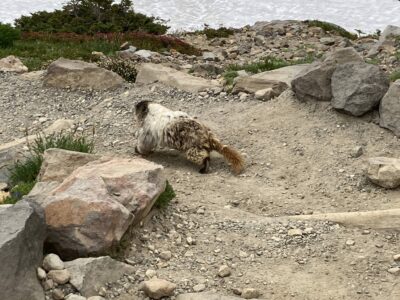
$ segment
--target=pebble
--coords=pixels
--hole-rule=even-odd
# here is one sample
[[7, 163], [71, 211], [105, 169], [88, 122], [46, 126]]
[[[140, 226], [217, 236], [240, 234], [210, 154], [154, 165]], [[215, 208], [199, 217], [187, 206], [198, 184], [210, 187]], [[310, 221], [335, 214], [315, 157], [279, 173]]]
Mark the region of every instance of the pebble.
[[56, 289], [58, 288], [55, 289], [52, 291], [52, 295], [53, 299], [57, 300], [61, 300], [64, 299], [64, 295], [65, 296], [63, 291], [60, 289]]
[[194, 286], [193, 287], [193, 291], [197, 293], [197, 292], [201, 292], [205, 290], [206, 288], [205, 284], [198, 284]]
[[251, 288], [244, 288], [242, 292], [241, 297], [245, 299], [253, 299], [257, 298], [261, 295], [259, 291], [257, 289]]
[[355, 241], [353, 240], [347, 240], [346, 243], [347, 246], [354, 246], [355, 245]]
[[93, 296], [86, 299], [89, 300], [104, 300], [106, 299], [100, 296]]
[[55, 283], [59, 284], [63, 284], [67, 283], [70, 279], [71, 276], [69, 271], [64, 269], [65, 270], [53, 270], [51, 271], [47, 274], [49, 279], [52, 279]]
[[54, 287], [54, 283], [53, 280], [49, 279], [45, 281], [42, 284], [44, 290], [46, 291], [52, 289]]
[[149, 269], [148, 269], [145, 274], [147, 278], [151, 279], [152, 278], [157, 276], [157, 272], [155, 270]]
[[147, 296], [153, 299], [159, 299], [163, 297], [169, 297], [173, 295], [176, 288], [176, 285], [173, 283], [163, 279], [154, 278], [150, 280], [142, 282], [142, 283], [139, 288], [139, 290], [143, 291]]
[[393, 267], [389, 269], [388, 268], [388, 272], [391, 274], [396, 275], [400, 275], [400, 267]]
[[301, 236], [303, 233], [301, 229], [293, 228], [295, 229], [289, 229], [287, 234], [289, 235], [287, 236]]
[[65, 299], [68, 300], [86, 300], [88, 299], [84, 297], [79, 295], [74, 294], [70, 294], [68, 295], [67, 295]]
[[43, 268], [38, 267], [37, 270], [37, 275], [39, 279], [39, 280], [43, 280], [46, 279], [46, 274], [45, 270], [41, 269]]
[[393, 260], [396, 261], [400, 261], [400, 254], [397, 254], [393, 256]]
[[218, 275], [218, 276], [222, 277], [226, 277], [231, 275], [231, 270], [227, 265], [223, 265], [219, 268]]
[[171, 251], [164, 251], [159, 254], [159, 255], [161, 259], [169, 261], [167, 260], [170, 260], [172, 258], [172, 254]]
[[43, 268], [47, 271], [56, 270], [60, 270], [64, 269], [64, 264], [63, 262], [58, 255], [54, 254], [49, 254], [44, 258], [43, 263]]

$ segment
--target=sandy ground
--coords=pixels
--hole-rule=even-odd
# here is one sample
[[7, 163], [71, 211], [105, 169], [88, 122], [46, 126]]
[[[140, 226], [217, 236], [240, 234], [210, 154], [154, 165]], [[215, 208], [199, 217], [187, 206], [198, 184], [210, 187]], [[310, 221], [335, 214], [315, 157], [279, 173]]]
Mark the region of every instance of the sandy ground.
[[[135, 124], [132, 113], [134, 104], [140, 100], [153, 100], [197, 116], [211, 127], [224, 142], [240, 150], [246, 158], [247, 168], [241, 176], [232, 175], [227, 165], [218, 154], [212, 155], [211, 174], [199, 175], [197, 168], [175, 151], [162, 151], [147, 158], [165, 166], [168, 179], [178, 195], [167, 209], [153, 212], [147, 223], [135, 233], [130, 247], [126, 250], [125, 258], [137, 268], [137, 280], [144, 280], [146, 270], [153, 269], [160, 278], [168, 279], [178, 284], [177, 293], [193, 291], [194, 286], [204, 285], [205, 291], [216, 291], [226, 295], [232, 295], [247, 287], [257, 288], [265, 299], [400, 299], [399, 277], [389, 273], [388, 269], [396, 265], [392, 256], [400, 253], [398, 233], [348, 228], [326, 222], [295, 222], [267, 223], [265, 217], [328, 212], [362, 211], [400, 207], [400, 191], [387, 191], [372, 185], [365, 177], [366, 160], [372, 156], [382, 155], [398, 157], [399, 141], [393, 134], [376, 125], [376, 114], [371, 114], [359, 119], [335, 112], [328, 103], [304, 103], [297, 101], [289, 90], [270, 102], [260, 102], [251, 98], [241, 101], [233, 96], [201, 97], [158, 86], [152, 91], [147, 87], [127, 86], [125, 90], [103, 93], [74, 92], [42, 88], [40, 81], [26, 81], [14, 76], [3, 76], [0, 85], [0, 106], [3, 112], [8, 112], [0, 125], [0, 144], [22, 136], [24, 123], [34, 132], [61, 117], [74, 118], [87, 133], [96, 128], [96, 152], [133, 156]], [[112, 294], [118, 299], [132, 299], [132, 295], [143, 299], [135, 284]], [[219, 267], [226, 264], [231, 268], [231, 276], [222, 278], [217, 275]], [[172, 251], [172, 258], [166, 261], [159, 257], [162, 251]], [[291, 235], [290, 229], [302, 229], [302, 235]], [[362, 147], [363, 155], [356, 157], [356, 147]], [[45, 123], [38, 122], [38, 118], [46, 118]]]

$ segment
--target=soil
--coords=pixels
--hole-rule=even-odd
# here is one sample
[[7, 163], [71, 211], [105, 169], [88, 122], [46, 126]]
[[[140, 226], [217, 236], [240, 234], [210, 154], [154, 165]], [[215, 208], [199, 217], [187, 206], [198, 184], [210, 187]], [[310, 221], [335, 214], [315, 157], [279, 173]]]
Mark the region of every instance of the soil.
[[[153, 211], [146, 222], [136, 231], [123, 259], [138, 268], [132, 281], [110, 284], [102, 293], [111, 299], [142, 299], [146, 297], [138, 289], [138, 283], [144, 280], [149, 269], [155, 270], [158, 277], [172, 281], [178, 285], [176, 294], [197, 290], [214, 291], [226, 295], [238, 294], [243, 288], [254, 288], [262, 293], [261, 299], [400, 299], [400, 286], [399, 277], [387, 271], [397, 265], [392, 256], [400, 253], [398, 233], [350, 228], [327, 222], [268, 222], [266, 217], [387, 209], [400, 207], [400, 190], [383, 190], [370, 183], [365, 176], [367, 158], [375, 156], [398, 156], [399, 140], [390, 132], [377, 126], [377, 112], [358, 118], [338, 113], [326, 102], [299, 102], [289, 90], [269, 102], [261, 102], [250, 97], [244, 100], [232, 95], [194, 95], [157, 85], [139, 87], [128, 83], [123, 89], [109, 92], [91, 92], [42, 88], [40, 77], [27, 80], [15, 75], [0, 74], [0, 107], [3, 116], [0, 125], [0, 144], [22, 137], [28, 132], [35, 133], [58, 118], [73, 118], [77, 123], [77, 130], [90, 134], [95, 131], [96, 152], [134, 156], [136, 123], [133, 119], [133, 105], [140, 100], [154, 100], [176, 110], [182, 110], [196, 116], [212, 128], [222, 141], [240, 150], [246, 159], [246, 171], [235, 177], [220, 155], [213, 154], [210, 174], [204, 175], [198, 173], [198, 168], [174, 151], [160, 151], [146, 158], [164, 166], [169, 180], [177, 195], [166, 209]], [[217, 275], [221, 265], [228, 265], [232, 275], [222, 278]], [[171, 251], [172, 258], [168, 260], [159, 257], [163, 251]], [[292, 229], [301, 229], [301, 234], [297, 236]]]

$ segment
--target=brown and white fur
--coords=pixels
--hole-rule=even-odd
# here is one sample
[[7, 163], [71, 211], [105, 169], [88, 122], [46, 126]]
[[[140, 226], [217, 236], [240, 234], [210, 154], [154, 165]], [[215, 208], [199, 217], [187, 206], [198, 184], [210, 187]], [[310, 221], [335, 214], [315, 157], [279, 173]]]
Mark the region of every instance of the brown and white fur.
[[210, 159], [210, 152], [214, 150], [220, 153], [231, 165], [233, 172], [237, 174], [243, 170], [244, 166], [244, 161], [240, 154], [232, 148], [222, 144], [215, 136], [210, 129], [184, 112], [178, 111], [173, 111], [159, 104], [149, 101], [141, 101], [135, 105], [135, 114], [140, 127], [138, 131], [138, 142], [135, 149], [137, 153], [145, 155], [150, 153], [160, 148], [170, 148], [175, 149], [186, 154], [187, 159], [200, 166], [201, 166], [200, 173], [206, 173], [209, 171]]

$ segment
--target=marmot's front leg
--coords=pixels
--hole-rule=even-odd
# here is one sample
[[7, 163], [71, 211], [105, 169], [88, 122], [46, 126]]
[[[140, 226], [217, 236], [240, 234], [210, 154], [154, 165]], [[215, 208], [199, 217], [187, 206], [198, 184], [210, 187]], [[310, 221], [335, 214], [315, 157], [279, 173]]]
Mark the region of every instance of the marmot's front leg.
[[208, 173], [209, 169], [210, 161], [210, 154], [208, 150], [199, 148], [191, 148], [186, 151], [186, 155], [187, 159], [198, 165], [202, 166], [199, 172], [203, 174]]
[[147, 155], [151, 154], [154, 150], [157, 144], [152, 135], [147, 132], [145, 132], [141, 129], [142, 130], [139, 130], [137, 146], [136, 144], [135, 148], [135, 152], [138, 154], [143, 155]]

